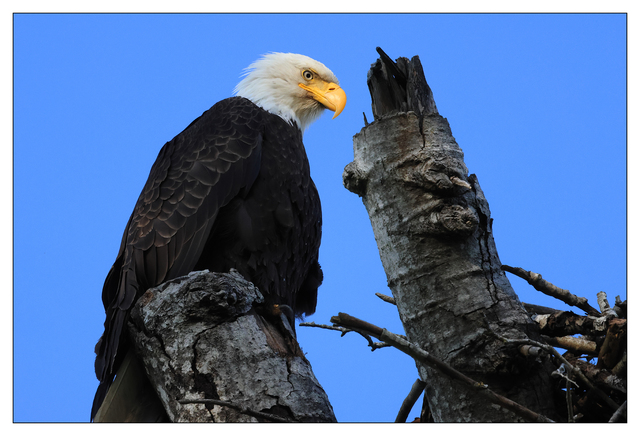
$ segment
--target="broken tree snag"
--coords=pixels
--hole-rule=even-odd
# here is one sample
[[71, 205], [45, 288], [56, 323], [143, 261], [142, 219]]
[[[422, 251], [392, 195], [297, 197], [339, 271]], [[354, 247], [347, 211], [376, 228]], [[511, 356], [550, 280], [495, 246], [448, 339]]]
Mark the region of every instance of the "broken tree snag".
[[[497, 336], [513, 339], [532, 338], [537, 340], [536, 329], [513, 290], [502, 269], [492, 235], [490, 209], [476, 177], [468, 174], [463, 153], [453, 137], [447, 120], [437, 113], [431, 91], [426, 84], [418, 56], [410, 60], [402, 57], [396, 61], [397, 73], [388, 61], [378, 60], [369, 72], [368, 81], [372, 96], [375, 121], [354, 136], [354, 161], [348, 164], [343, 175], [345, 187], [361, 196], [370, 218], [384, 268], [408, 339], [468, 376], [485, 383], [493, 390], [537, 412], [556, 420], [549, 372], [536, 359], [523, 357], [514, 347], [506, 346]], [[519, 421], [518, 416], [504, 409], [492, 406], [475, 392], [419, 364], [420, 377], [427, 383], [426, 393], [434, 420], [438, 422], [469, 421]]]
[[419, 58], [416, 56], [410, 60], [401, 57], [395, 62], [389, 58], [381, 48], [375, 48], [381, 56], [372, 66], [368, 73], [367, 82], [372, 98], [372, 111], [376, 120], [388, 114], [412, 111], [418, 114], [425, 115], [438, 113], [431, 89], [426, 81]]
[[[172, 422], [250, 422], [269, 421], [259, 416], [275, 415], [287, 421], [300, 422], [335, 422], [333, 411], [325, 393], [312, 372], [310, 363], [306, 360], [295, 339], [275, 316], [263, 317], [256, 312], [263, 299], [257, 288], [233, 270], [229, 273], [194, 272], [149, 290], [141, 297], [132, 312], [129, 324], [130, 335], [137, 354], [141, 357], [147, 374]], [[199, 399], [202, 403], [186, 403]]]

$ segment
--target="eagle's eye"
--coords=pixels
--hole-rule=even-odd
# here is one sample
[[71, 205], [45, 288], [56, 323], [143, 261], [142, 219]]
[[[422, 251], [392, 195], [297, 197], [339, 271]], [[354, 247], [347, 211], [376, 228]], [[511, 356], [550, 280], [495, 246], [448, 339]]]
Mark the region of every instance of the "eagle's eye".
[[313, 79], [313, 73], [309, 70], [304, 70], [302, 74], [305, 80], [309, 81]]

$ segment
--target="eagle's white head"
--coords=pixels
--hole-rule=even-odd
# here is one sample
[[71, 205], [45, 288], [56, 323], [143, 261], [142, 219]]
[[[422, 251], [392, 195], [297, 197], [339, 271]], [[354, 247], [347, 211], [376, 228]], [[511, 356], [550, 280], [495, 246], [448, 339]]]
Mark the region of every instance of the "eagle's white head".
[[334, 111], [334, 118], [338, 116], [346, 104], [346, 94], [338, 85], [338, 79], [325, 65], [304, 55], [288, 53], [268, 53], [253, 63], [246, 69], [244, 79], [235, 87], [235, 94], [247, 98], [257, 105], [291, 123], [296, 122], [302, 132], [321, 115], [325, 108]]

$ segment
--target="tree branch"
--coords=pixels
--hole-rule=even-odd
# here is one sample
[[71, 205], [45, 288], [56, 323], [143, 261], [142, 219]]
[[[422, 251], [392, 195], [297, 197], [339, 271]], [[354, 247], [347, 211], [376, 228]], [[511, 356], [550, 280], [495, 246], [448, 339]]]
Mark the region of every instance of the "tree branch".
[[583, 310], [590, 315], [595, 316], [601, 316], [601, 314], [594, 308], [588, 304], [588, 300], [583, 297], [578, 297], [567, 290], [558, 287], [543, 279], [541, 275], [518, 267], [513, 267], [503, 264], [502, 269], [524, 279], [537, 290], [545, 294], [558, 299], [569, 305], [577, 307]]
[[552, 422], [550, 419], [490, 390], [487, 386], [468, 377], [426, 351], [409, 342], [405, 339], [384, 329], [367, 322], [351, 316], [345, 313], [339, 313], [338, 316], [331, 317], [331, 320], [334, 324], [368, 334], [377, 338], [396, 348], [415, 359], [428, 366], [438, 370], [448, 376], [465, 384], [487, 398], [492, 402], [505, 408], [528, 421], [535, 422]]
[[537, 314], [541, 315], [548, 314], [552, 314], [556, 312], [559, 312], [560, 310], [547, 307], [543, 306], [535, 305], [524, 302], [522, 303], [526, 311], [530, 314]]
[[317, 324], [314, 322], [300, 322], [299, 326], [320, 328], [329, 330], [340, 331], [342, 336], [346, 335], [346, 333], [353, 332], [357, 333], [367, 340], [368, 344], [371, 348], [371, 351], [378, 349], [392, 346], [383, 342], [374, 342], [368, 334], [352, 329], [341, 327], [331, 326], [324, 324]]
[[555, 357], [561, 362], [565, 364], [567, 368], [573, 373], [577, 375], [581, 382], [582, 382], [590, 389], [603, 399], [612, 409], [616, 410], [620, 406], [613, 401], [613, 400], [598, 388], [584, 375], [580, 369], [571, 365], [569, 361], [556, 350], [556, 349], [549, 345], [534, 341], [530, 339], [512, 339], [502, 338], [500, 339], [506, 343], [517, 345], [531, 345], [539, 347]]
[[571, 389], [572, 389], [571, 382], [572, 381], [568, 378], [567, 377], [566, 384], [566, 399], [568, 415], [568, 422], [570, 423], [575, 422], [574, 418], [573, 405]]
[[375, 295], [384, 301], [391, 304], [396, 305], [396, 302], [394, 298], [380, 293], [375, 293]]
[[597, 301], [600, 308], [601, 313], [605, 316], [613, 318], [617, 318], [618, 316], [615, 310], [611, 308], [607, 299], [607, 294], [601, 291], [597, 293]]
[[581, 370], [583, 374], [595, 383], [596, 385], [604, 387], [606, 389], [612, 389], [625, 394], [627, 393], [626, 384], [626, 380], [620, 378], [605, 369], [600, 369], [596, 366], [576, 357], [571, 358], [567, 356], [567, 360], [573, 365]]
[[577, 334], [596, 335], [604, 335], [607, 328], [607, 321], [605, 317], [581, 316], [569, 311], [557, 311], [551, 314], [536, 315], [531, 318], [539, 325], [541, 334], [552, 336], [564, 336]]
[[597, 354], [597, 345], [594, 341], [589, 341], [583, 338], [571, 336], [553, 337], [543, 335], [542, 338], [546, 343], [554, 347], [558, 347], [563, 348], [577, 354], [587, 354], [593, 356]]
[[422, 393], [426, 387], [426, 383], [419, 379], [417, 379], [413, 384], [411, 389], [409, 393], [403, 402], [395, 420], [396, 423], [402, 423], [406, 422], [409, 414], [415, 403]]

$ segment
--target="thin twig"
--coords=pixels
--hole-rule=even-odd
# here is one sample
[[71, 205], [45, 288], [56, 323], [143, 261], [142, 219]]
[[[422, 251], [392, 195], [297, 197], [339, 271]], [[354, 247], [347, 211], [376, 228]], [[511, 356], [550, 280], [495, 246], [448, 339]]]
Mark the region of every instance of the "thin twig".
[[210, 404], [217, 405], [230, 408], [238, 411], [245, 415], [252, 416], [258, 418], [269, 420], [273, 422], [285, 423], [296, 422], [291, 420], [275, 415], [267, 413], [255, 411], [229, 402], [215, 399], [196, 399], [194, 400], [179, 400], [178, 402], [181, 404]]
[[627, 391], [627, 383], [625, 378], [621, 378], [606, 369], [598, 367], [575, 356], [566, 358], [570, 361], [570, 363], [581, 370], [583, 374], [584, 374], [598, 386], [602, 386], [606, 390], [615, 390], [626, 395]]
[[566, 384], [566, 398], [568, 413], [568, 422], [570, 423], [574, 422], [573, 406], [571, 390], [572, 389], [571, 384], [571, 380], [567, 377]]
[[407, 418], [415, 403], [422, 393], [426, 387], [426, 383], [419, 379], [417, 379], [413, 384], [411, 389], [409, 393], [403, 402], [395, 420], [396, 423], [402, 423], [406, 422]]
[[422, 363], [437, 370], [454, 379], [462, 382], [473, 389], [480, 394], [486, 397], [492, 402], [501, 406], [511, 411], [515, 414], [529, 421], [536, 422], [552, 422], [550, 419], [490, 390], [487, 386], [468, 377], [414, 344], [399, 336], [379, 327], [344, 313], [339, 313], [338, 315], [331, 318], [332, 323], [345, 327], [366, 333], [379, 339], [389, 344]]
[[367, 340], [368, 344], [372, 351], [378, 349], [392, 346], [383, 342], [374, 342], [369, 335], [360, 331], [355, 330], [342, 327], [331, 326], [324, 324], [317, 324], [314, 322], [300, 322], [299, 326], [309, 327], [313, 327], [331, 330], [337, 331], [341, 332], [343, 336], [350, 332], [354, 332], [359, 334]]
[[524, 279], [537, 290], [545, 294], [558, 299], [569, 305], [577, 307], [583, 310], [590, 315], [595, 316], [601, 316], [601, 314], [594, 308], [588, 304], [588, 300], [583, 297], [578, 297], [567, 290], [558, 287], [543, 279], [541, 275], [518, 267], [513, 267], [506, 265], [502, 265], [502, 269]]
[[318, 324], [314, 322], [302, 322], [298, 324], [300, 325], [298, 326], [310, 327], [314, 327], [331, 330], [343, 332], [343, 335], [347, 333], [352, 330], [345, 328], [336, 326], [332, 326], [324, 324]]
[[[572, 384], [579, 388], [579, 385], [569, 377], [572, 373], [572, 369], [571, 365], [566, 364], [562, 363], [559, 368], [558, 368], [551, 373], [551, 377], [559, 377], [565, 379], [567, 383]], [[526, 347], [527, 345], [522, 346]]]

